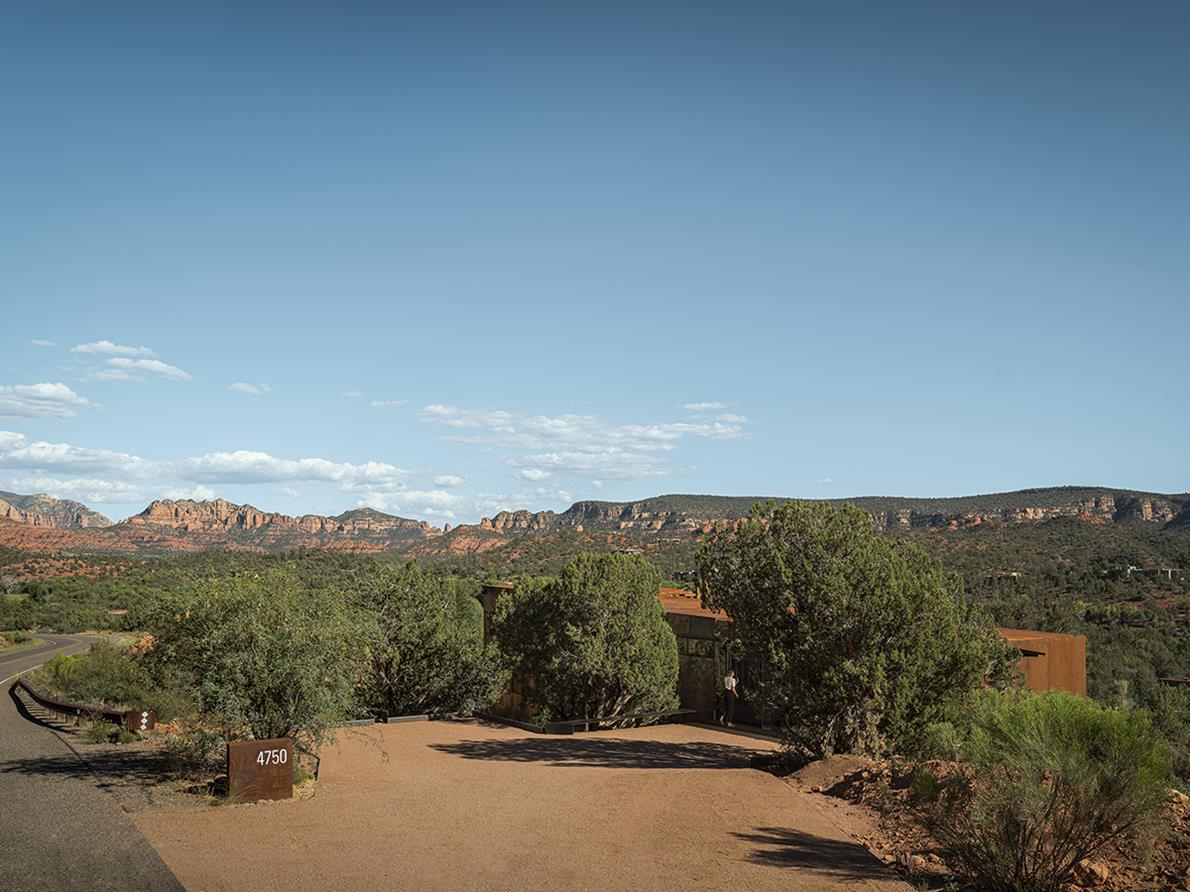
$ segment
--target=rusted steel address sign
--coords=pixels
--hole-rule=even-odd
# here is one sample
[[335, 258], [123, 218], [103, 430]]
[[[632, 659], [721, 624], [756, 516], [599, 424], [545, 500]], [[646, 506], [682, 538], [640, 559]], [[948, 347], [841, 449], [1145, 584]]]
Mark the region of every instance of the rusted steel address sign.
[[294, 750], [292, 737], [275, 739], [235, 741], [228, 744], [228, 794], [233, 801], [249, 802], [267, 799], [287, 799], [293, 796]]

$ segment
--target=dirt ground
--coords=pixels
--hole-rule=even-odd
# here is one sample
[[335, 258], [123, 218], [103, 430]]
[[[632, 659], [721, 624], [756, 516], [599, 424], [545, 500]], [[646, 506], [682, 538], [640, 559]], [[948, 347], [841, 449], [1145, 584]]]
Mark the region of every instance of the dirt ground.
[[910, 890], [849, 836], [844, 816], [769, 774], [748, 767], [750, 756], [773, 748], [773, 743], [696, 726], [674, 725], [564, 737], [546, 736], [478, 722], [422, 722], [347, 732], [323, 756], [317, 795], [305, 801], [144, 812], [133, 816], [137, 825], [188, 890], [289, 889], [442, 889], [529, 890], [562, 889], [709, 890], [715, 889], [898, 892]]

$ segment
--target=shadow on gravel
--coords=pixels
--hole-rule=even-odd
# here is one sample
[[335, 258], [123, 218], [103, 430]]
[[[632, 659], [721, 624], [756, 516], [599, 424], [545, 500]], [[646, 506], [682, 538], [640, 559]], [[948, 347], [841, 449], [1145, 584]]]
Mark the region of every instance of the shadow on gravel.
[[[71, 752], [50, 756], [20, 759], [0, 760], [0, 777], [12, 773], [46, 776], [58, 775], [82, 779], [94, 783], [100, 788], [114, 791], [121, 788], [150, 788], [159, 783], [169, 773], [170, 765], [164, 754], [134, 746], [118, 749], [108, 745], [90, 745], [79, 742], [81, 756]], [[66, 723], [46, 719], [32, 713], [13, 687], [9, 694], [22, 718], [55, 731], [70, 733], [72, 729]]]
[[760, 827], [749, 833], [733, 833], [734, 837], [758, 845], [749, 857], [750, 862], [762, 865], [795, 868], [815, 872], [826, 877], [845, 880], [869, 879], [884, 876], [887, 869], [860, 845], [844, 841], [828, 839], [790, 828]]
[[0, 777], [12, 773], [47, 776], [54, 775], [73, 777], [94, 782], [102, 789], [135, 786], [150, 787], [161, 782], [169, 769], [165, 758], [142, 749], [114, 750], [98, 747], [90, 751], [83, 750], [82, 758], [70, 752], [59, 755], [0, 761]]
[[9, 688], [8, 693], [19, 715], [24, 719], [40, 726], [56, 731], [69, 732], [72, 728], [71, 724], [63, 717], [57, 714], [45, 711], [44, 716], [32, 713], [18, 693], [18, 688], [15, 682]]
[[551, 737], [547, 738], [520, 738], [512, 740], [478, 740], [431, 744], [431, 749], [469, 759], [501, 761], [548, 763], [555, 767], [652, 768], [748, 768], [754, 752], [745, 748], [712, 743], [671, 743], [641, 740]]

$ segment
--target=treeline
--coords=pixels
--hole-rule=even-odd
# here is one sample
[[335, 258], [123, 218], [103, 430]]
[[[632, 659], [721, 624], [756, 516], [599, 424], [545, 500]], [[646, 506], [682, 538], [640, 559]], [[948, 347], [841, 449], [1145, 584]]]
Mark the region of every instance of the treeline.
[[[972, 601], [988, 609], [998, 625], [1086, 635], [1088, 696], [1102, 703], [1146, 709], [1173, 748], [1175, 771], [1183, 778], [1190, 778], [1190, 688], [1161, 684], [1160, 678], [1190, 676], [1190, 532], [1137, 525], [1093, 524], [1075, 519], [1060, 519], [1034, 525], [931, 532], [908, 537], [939, 557], [944, 566], [959, 574]], [[1164, 568], [1182, 569], [1167, 576], [1154, 571]]]

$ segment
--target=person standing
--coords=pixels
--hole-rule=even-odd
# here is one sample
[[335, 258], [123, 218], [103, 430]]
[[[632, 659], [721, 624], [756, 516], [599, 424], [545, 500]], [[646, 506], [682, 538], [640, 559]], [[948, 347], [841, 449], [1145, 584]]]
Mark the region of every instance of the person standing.
[[737, 679], [734, 669], [729, 669], [724, 679], [724, 716], [720, 719], [729, 727], [734, 727], [734, 716], [736, 704], [738, 700]]

